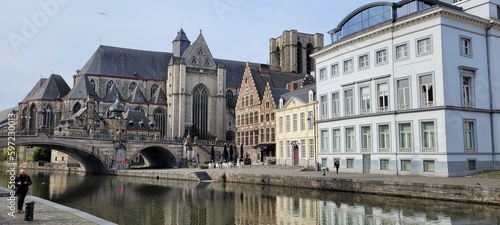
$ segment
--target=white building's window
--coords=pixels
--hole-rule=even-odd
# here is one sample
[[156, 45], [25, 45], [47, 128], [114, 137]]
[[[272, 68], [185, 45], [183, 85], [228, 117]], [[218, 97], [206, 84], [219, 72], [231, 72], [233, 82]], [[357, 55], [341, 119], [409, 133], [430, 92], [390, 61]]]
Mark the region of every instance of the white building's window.
[[435, 125], [433, 121], [430, 121], [426, 122], [422, 122], [421, 125], [421, 135], [422, 141], [421, 139], [422, 152], [435, 152], [436, 143], [435, 142]]
[[466, 152], [475, 152], [475, 138], [474, 140], [475, 135], [474, 122], [472, 121], [465, 121], [464, 124], [464, 132], [465, 148]]
[[346, 90], [344, 93], [344, 104], [345, 104], [344, 108], [344, 112], [345, 116], [350, 116], [354, 114], [354, 100], [353, 91], [351, 88], [350, 90]]
[[315, 147], [314, 139], [309, 139], [308, 144], [309, 142], [309, 158], [311, 159], [315, 158], [315, 154], [314, 145]]
[[370, 113], [370, 104], [371, 106], [370, 97], [370, 88], [367, 86], [360, 88], [360, 94], [359, 92], [360, 98], [360, 114], [365, 114]]
[[320, 148], [322, 153], [326, 153], [329, 152], [328, 140], [329, 140], [328, 134], [328, 130], [322, 130], [320, 131], [321, 139]]
[[346, 168], [354, 168], [354, 159], [350, 158], [351, 159], [346, 159]]
[[304, 131], [305, 129], [305, 113], [303, 112], [301, 112], [300, 115], [301, 131]]
[[285, 145], [286, 151], [286, 157], [291, 157], [291, 146], [290, 141], [286, 141], [286, 147]]
[[369, 61], [368, 54], [367, 54], [360, 56], [358, 60], [359, 66], [358, 64], [359, 69], [365, 69], [369, 67]]
[[428, 54], [432, 52], [431, 38], [429, 37], [423, 39], [417, 40], [417, 54], [420, 55]]
[[411, 171], [411, 160], [401, 160], [401, 171]]
[[471, 107], [473, 106], [472, 97], [472, 77], [464, 76], [462, 76], [462, 90], [463, 106], [466, 107]]
[[412, 152], [412, 128], [410, 123], [403, 123], [399, 124], [399, 152]]
[[371, 152], [372, 144], [372, 140], [371, 127], [369, 126], [361, 126], [361, 148], [362, 152]]
[[379, 83], [378, 85], [377, 83], [378, 101], [378, 112], [383, 112], [388, 111], [388, 104], [389, 106], [388, 99], [388, 84], [386, 83]]
[[353, 60], [351, 59], [347, 59], [349, 60], [345, 60], [343, 63], [344, 67], [343, 70], [344, 74], [353, 72]]
[[435, 161], [433, 160], [423, 160], [423, 171], [426, 172], [435, 172]]
[[395, 47], [396, 51], [396, 60], [400, 60], [403, 59], [408, 58], [408, 45], [406, 44], [400, 44], [402, 45], [398, 45]]
[[283, 141], [280, 141], [279, 144], [280, 145], [279, 148], [280, 152], [280, 156], [284, 158], [285, 156], [284, 148]]
[[389, 159], [380, 159], [380, 170], [389, 170]]
[[308, 117], [309, 129], [310, 130], [314, 129], [314, 123], [315, 117], [314, 119], [313, 111], [309, 111], [308, 113]]
[[328, 110], [327, 95], [324, 95], [320, 96], [320, 111], [321, 119], [327, 119], [328, 117]]
[[340, 152], [340, 147], [341, 147], [340, 143], [341, 139], [340, 133], [340, 129], [336, 128], [332, 130], [332, 146], [333, 152]]
[[471, 38], [465, 37], [460, 37], [460, 54], [463, 56], [471, 57], [472, 55], [472, 53]]
[[398, 109], [401, 110], [405, 109], [409, 109], [411, 105], [410, 102], [410, 92], [409, 79], [403, 79], [397, 81], [398, 95]]
[[298, 130], [298, 120], [297, 116], [298, 118], [297, 114], [293, 114], [292, 117], [293, 119], [292, 124], [293, 128], [293, 132], [299, 131]]
[[331, 67], [331, 77], [335, 77], [339, 76], [339, 66], [337, 62], [335, 65], [334, 63]]
[[422, 108], [425, 107], [429, 107], [434, 106], [434, 99], [433, 80], [432, 75], [424, 75], [419, 77], [420, 89], [420, 105]]
[[279, 122], [278, 123], [279, 129], [279, 133], [283, 133], [283, 117], [281, 117], [283, 116], [279, 117]]
[[321, 68], [319, 72], [320, 78], [320, 80], [325, 80], [326, 78], [326, 73], [327, 75], [326, 68]]
[[378, 125], [378, 133], [379, 139], [378, 137], [379, 148], [379, 152], [388, 152], [390, 148], [390, 139], [389, 126], [388, 124]]
[[332, 105], [332, 117], [334, 118], [338, 117], [340, 113], [340, 109], [339, 94], [337, 91], [336, 93], [332, 93], [331, 97]]
[[387, 49], [384, 49], [376, 51], [376, 63], [377, 65], [387, 63]]
[[352, 127], [347, 127], [349, 128], [345, 128], [345, 148], [346, 152], [354, 152], [355, 144], [355, 137], [354, 128]]
[[291, 123], [290, 119], [290, 115], [286, 115], [286, 132], [290, 132], [290, 121]]

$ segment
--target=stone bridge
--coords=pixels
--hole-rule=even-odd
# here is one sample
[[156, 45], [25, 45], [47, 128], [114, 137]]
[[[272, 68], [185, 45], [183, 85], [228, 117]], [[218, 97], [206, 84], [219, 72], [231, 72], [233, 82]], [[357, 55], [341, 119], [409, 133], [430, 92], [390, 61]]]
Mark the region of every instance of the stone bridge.
[[[97, 173], [109, 173], [110, 169], [114, 168], [115, 158], [115, 148], [118, 143], [114, 139], [106, 138], [74, 137], [64, 136], [52, 136], [44, 133], [33, 135], [19, 135], [15, 136], [15, 140], [8, 140], [18, 146], [35, 146], [53, 149], [67, 154], [71, 156], [81, 164], [86, 172]], [[125, 153], [127, 161], [130, 161], [140, 153], [147, 162], [147, 167], [160, 168], [174, 168], [179, 166], [179, 162], [182, 160], [184, 147], [182, 143], [178, 141], [157, 141], [149, 139], [139, 138], [128, 138], [123, 142], [126, 148]], [[0, 134], [0, 138], [3, 136], [5, 141], [0, 142], [0, 148], [4, 148], [8, 146], [7, 136]]]

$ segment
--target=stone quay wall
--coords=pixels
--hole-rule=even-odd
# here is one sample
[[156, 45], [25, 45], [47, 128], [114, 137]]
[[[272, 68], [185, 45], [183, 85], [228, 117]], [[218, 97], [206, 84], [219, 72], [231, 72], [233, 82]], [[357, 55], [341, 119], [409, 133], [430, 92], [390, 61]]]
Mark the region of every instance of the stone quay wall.
[[[216, 170], [201, 170], [208, 173], [214, 181], [221, 181], [224, 173], [226, 182], [282, 186], [304, 188], [338, 191], [383, 195], [432, 199], [465, 202], [500, 205], [500, 186], [495, 186], [467, 185], [448, 184], [436, 182], [432, 183], [414, 182], [403, 181], [396, 176], [390, 181], [384, 180], [337, 178], [333, 177], [315, 176], [271, 174], [264, 174], [248, 172], [236, 172]], [[193, 173], [200, 170], [186, 169], [177, 169], [175, 170], [125, 170], [117, 171], [117, 175], [168, 179], [187, 180], [198, 181], [198, 177]]]

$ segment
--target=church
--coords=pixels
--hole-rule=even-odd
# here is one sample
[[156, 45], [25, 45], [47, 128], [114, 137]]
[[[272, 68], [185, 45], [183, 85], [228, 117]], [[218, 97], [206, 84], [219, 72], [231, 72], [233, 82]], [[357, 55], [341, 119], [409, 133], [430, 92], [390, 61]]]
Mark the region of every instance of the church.
[[[270, 50], [271, 65], [214, 58], [201, 31], [195, 41], [191, 42], [181, 28], [172, 42], [172, 52], [159, 52], [131, 49], [101, 45], [84, 65], [73, 77], [73, 85], [71, 89], [60, 75], [53, 74], [46, 78], [42, 78], [19, 104], [20, 123], [18, 128], [24, 132], [39, 132], [45, 130], [68, 135], [88, 135], [90, 131], [94, 135], [114, 134], [115, 130], [106, 119], [112, 117], [114, 108], [120, 103], [124, 108], [123, 118], [117, 118], [124, 120], [127, 132], [133, 134], [154, 134], [161, 138], [178, 138], [186, 136], [188, 132], [201, 139], [216, 139], [233, 143], [236, 139], [235, 112], [238, 96], [246, 69], [267, 67], [274, 71], [281, 71], [299, 74], [306, 74], [314, 70], [314, 63], [308, 55], [322, 47], [322, 34], [311, 35], [300, 33], [294, 30], [284, 31], [282, 37], [270, 39]], [[303, 45], [295, 39], [303, 39]], [[293, 75], [290, 80], [297, 78]]]

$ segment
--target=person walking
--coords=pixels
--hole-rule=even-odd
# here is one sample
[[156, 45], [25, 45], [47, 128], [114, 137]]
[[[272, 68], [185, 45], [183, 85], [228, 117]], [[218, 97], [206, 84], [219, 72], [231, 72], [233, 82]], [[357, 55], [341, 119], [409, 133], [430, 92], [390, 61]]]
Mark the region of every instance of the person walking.
[[336, 168], [336, 172], [338, 175], [338, 171], [340, 166], [340, 161], [337, 159], [336, 158], [334, 162], [334, 167]]
[[15, 193], [18, 198], [17, 204], [18, 212], [19, 213], [23, 213], [23, 207], [25, 199], [26, 196], [29, 189], [29, 187], [32, 183], [31, 178], [27, 175], [26, 174], [26, 170], [22, 169], [20, 172], [20, 175], [15, 178], [16, 193], [15, 191]]

